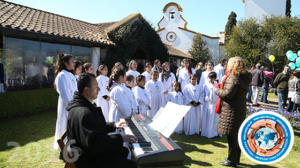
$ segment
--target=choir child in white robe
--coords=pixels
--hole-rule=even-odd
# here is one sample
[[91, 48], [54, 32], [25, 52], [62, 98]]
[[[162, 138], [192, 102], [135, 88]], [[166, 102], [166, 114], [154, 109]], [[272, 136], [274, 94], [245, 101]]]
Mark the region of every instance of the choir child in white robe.
[[202, 125], [201, 136], [204, 136], [208, 138], [212, 138], [218, 136], [218, 131], [217, 133], [218, 126], [219, 116], [215, 111], [216, 104], [218, 97], [215, 93], [215, 89], [218, 84], [216, 81], [217, 75], [215, 72], [210, 72], [208, 75], [209, 81], [206, 82], [204, 86], [203, 93], [204, 93], [203, 98], [204, 96], [204, 104], [202, 114]]
[[202, 74], [200, 80], [199, 85], [203, 87], [206, 82], [209, 81], [208, 76], [209, 73], [215, 70], [213, 70], [214, 65], [213, 62], [209, 61], [205, 64], [206, 70], [207, 71], [202, 72]]
[[151, 80], [146, 83], [145, 88], [149, 96], [150, 100], [150, 105], [151, 109], [147, 111], [147, 116], [151, 118], [152, 119], [160, 108], [161, 106], [162, 108], [162, 97], [163, 87], [161, 82], [159, 81], [158, 80], [159, 75], [158, 71], [153, 70], [151, 73]]
[[92, 63], [85, 63], [83, 66], [84, 71], [85, 73], [89, 73], [94, 74], [94, 70], [93, 65]]
[[150, 106], [150, 100], [148, 94], [145, 89], [145, 85], [146, 81], [145, 76], [141, 75], [140, 75], [136, 77], [136, 80], [137, 86], [133, 88], [133, 92], [138, 105], [138, 112], [144, 116], [147, 116], [147, 111], [151, 109]]
[[202, 101], [201, 99], [202, 97], [202, 90], [200, 86], [198, 85], [197, 84], [197, 76], [193, 74], [194, 75], [191, 75], [190, 83], [185, 86], [184, 92], [185, 100], [185, 104], [191, 106], [191, 108], [184, 118], [184, 130], [186, 135], [190, 135], [199, 134], [200, 130], [201, 122], [201, 107], [200, 105]]
[[95, 102], [99, 108], [100, 106], [102, 110], [102, 112], [106, 121], [107, 123], [108, 121], [108, 116], [109, 112], [110, 100], [108, 88], [108, 84], [109, 78], [107, 77], [108, 71], [107, 66], [105, 65], [100, 65], [97, 70], [97, 75], [98, 75], [96, 79], [98, 83], [98, 88], [99, 86], [100, 90], [98, 93], [97, 99], [95, 99]]
[[170, 67], [168, 62], [166, 62], [162, 64], [162, 71], [159, 75], [159, 81], [162, 82], [163, 86], [163, 93], [162, 104], [164, 107], [167, 102], [168, 91], [169, 92], [173, 91], [172, 90], [172, 85], [176, 80], [175, 75], [171, 72], [170, 71]]
[[178, 82], [182, 83], [181, 84], [181, 89], [184, 90], [185, 86], [186, 85], [190, 83], [190, 76], [195, 73], [194, 69], [191, 67], [191, 63], [189, 59], [184, 59], [183, 62], [184, 68], [182, 68], [179, 72]]
[[[132, 108], [130, 102], [130, 97], [127, 93], [127, 88], [124, 83], [125, 83], [125, 71], [121, 69], [116, 68], [112, 74], [109, 79], [109, 88], [111, 88], [110, 94], [110, 98], [111, 104], [109, 111], [109, 122], [119, 122], [120, 119], [126, 117], [128, 113], [129, 115], [131, 112]], [[112, 88], [112, 87], [113, 81], [115, 86]]]
[[59, 95], [57, 109], [57, 116], [55, 133], [54, 142], [54, 146], [53, 144], [54, 149], [59, 150], [59, 147], [57, 141], [66, 130], [68, 114], [68, 112], [66, 108], [68, 104], [73, 98], [74, 92], [77, 91], [77, 82], [76, 78], [73, 73], [73, 72], [75, 65], [73, 56], [68, 54], [59, 53], [58, 58], [56, 65], [55, 78], [55, 88]]
[[[181, 90], [181, 84], [178, 82], [174, 82], [173, 85], [173, 91], [169, 92], [167, 97], [167, 101], [170, 102], [172, 102], [180, 105], [184, 105], [184, 96]], [[175, 132], [181, 134], [183, 130], [183, 119], [178, 125], [175, 130]]]
[[219, 83], [223, 82], [222, 81], [223, 76], [225, 76], [225, 70], [224, 66], [226, 65], [226, 59], [220, 59], [219, 64], [214, 67], [214, 71], [216, 72], [217, 76], [216, 81]]
[[128, 67], [129, 65], [129, 69], [126, 73], [126, 76], [131, 75], [134, 77], [134, 84], [135, 82], [135, 78], [139, 75], [141, 74], [137, 71], [137, 62], [134, 60], [132, 60], [130, 61]]
[[129, 98], [128, 99], [129, 102], [131, 107], [131, 112], [127, 114], [126, 118], [127, 117], [128, 117], [134, 113], [138, 113], [138, 106], [133, 92], [132, 89], [133, 88], [135, 84], [134, 80], [135, 80], [134, 76], [130, 75], [127, 75], [125, 81], [125, 85], [127, 89], [126, 88], [126, 93]]
[[76, 60], [75, 62], [74, 73], [75, 76], [78, 81], [79, 74], [80, 75], [82, 72], [82, 63], [80, 61]]
[[147, 62], [145, 65], [145, 71], [141, 74], [145, 76], [146, 80], [147, 83], [150, 79], [152, 67], [151, 63]]

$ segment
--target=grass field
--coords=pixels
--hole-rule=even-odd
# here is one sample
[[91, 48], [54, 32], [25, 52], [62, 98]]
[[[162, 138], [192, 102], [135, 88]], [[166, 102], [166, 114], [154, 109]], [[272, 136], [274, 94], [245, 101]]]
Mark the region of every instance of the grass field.
[[[53, 137], [55, 128], [56, 114], [54, 111], [36, 115], [0, 122], [0, 168], [60, 168], [65, 165], [58, 159], [58, 152], [54, 151], [52, 147], [53, 143]], [[183, 167], [190, 167], [194, 168], [203, 167], [209, 167], [216, 168], [223, 167], [217, 164], [227, 156], [227, 141], [225, 137], [213, 139], [209, 139], [198, 136], [194, 136], [174, 135], [172, 137], [178, 145], [182, 147], [185, 152], [186, 156]], [[278, 163], [266, 166], [267, 165], [259, 165], [249, 160], [243, 155], [241, 159], [241, 163], [240, 167], [244, 168], [248, 167], [261, 168], [295, 168], [300, 167], [299, 163], [300, 157], [300, 130], [295, 130], [295, 141], [294, 146], [290, 154], [285, 159]], [[20, 146], [16, 147], [19, 143]]]

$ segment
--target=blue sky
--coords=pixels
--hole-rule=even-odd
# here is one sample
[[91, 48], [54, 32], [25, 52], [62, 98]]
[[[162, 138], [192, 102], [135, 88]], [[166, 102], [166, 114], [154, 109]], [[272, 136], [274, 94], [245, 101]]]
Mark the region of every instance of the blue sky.
[[[174, 1], [166, 0], [83, 0], [9, 0], [9, 1], [58, 14], [69, 17], [92, 23], [107, 22], [120, 20], [132, 13], [141, 13], [146, 20], [148, 20], [156, 29], [158, 21], [162, 18], [162, 10], [165, 5], [170, 2], [177, 2], [183, 9], [183, 16], [188, 23], [187, 28], [205, 34], [214, 36], [219, 31], [224, 31], [228, 16], [232, 10], [237, 13], [237, 19], [240, 20], [244, 17], [244, 5], [242, 0], [172, 0]], [[300, 16], [300, 0], [292, 0], [292, 16]]]

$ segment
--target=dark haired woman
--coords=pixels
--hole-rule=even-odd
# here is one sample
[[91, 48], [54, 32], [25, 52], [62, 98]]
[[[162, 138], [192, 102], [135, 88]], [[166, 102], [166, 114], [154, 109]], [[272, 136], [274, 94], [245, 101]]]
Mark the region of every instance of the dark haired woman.
[[57, 110], [57, 117], [55, 134], [54, 143], [54, 149], [59, 150], [59, 147], [57, 141], [60, 137], [66, 130], [66, 127], [68, 115], [68, 111], [66, 111], [66, 107], [73, 97], [75, 91], [77, 91], [77, 87], [76, 78], [73, 73], [75, 65], [73, 56], [68, 54], [59, 53], [57, 63], [56, 61], [55, 80], [55, 88], [59, 95]]
[[76, 60], [75, 62], [74, 73], [75, 76], [78, 81], [79, 74], [80, 75], [82, 72], [82, 63], [80, 61]]
[[85, 63], [83, 66], [84, 71], [85, 73], [89, 73], [93, 74], [94, 72], [93, 64], [91, 63]]

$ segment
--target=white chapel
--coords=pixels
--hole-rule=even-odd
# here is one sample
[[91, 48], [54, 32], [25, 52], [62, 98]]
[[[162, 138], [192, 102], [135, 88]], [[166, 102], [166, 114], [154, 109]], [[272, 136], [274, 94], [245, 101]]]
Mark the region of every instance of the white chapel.
[[[189, 51], [192, 46], [193, 42], [193, 37], [198, 33], [206, 43], [206, 47], [208, 48], [210, 53], [212, 57], [212, 62], [217, 63], [220, 58], [224, 58], [225, 56], [223, 49], [225, 33], [221, 32], [216, 36], [210, 36], [193, 31], [188, 29], [187, 26], [188, 22], [183, 18], [182, 13], [183, 9], [176, 3], [170, 1], [163, 9], [163, 15], [162, 19], [158, 23], [158, 29], [157, 31], [163, 43], [167, 45], [170, 52], [170, 47], [185, 53], [185, 55], [189, 55], [188, 51]], [[175, 60], [179, 63], [180, 59]]]

